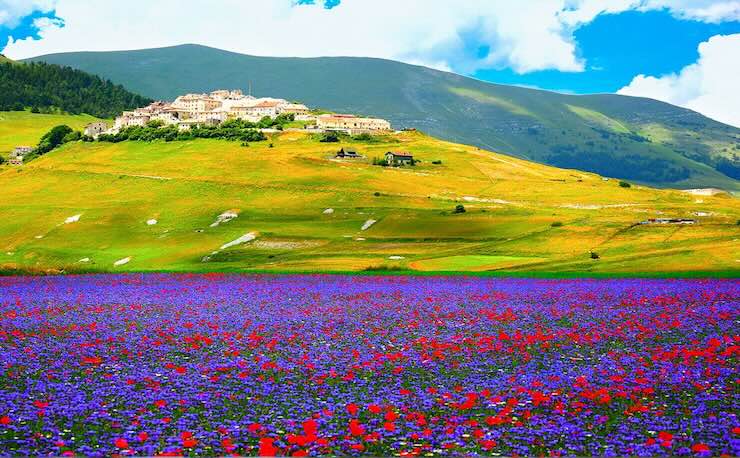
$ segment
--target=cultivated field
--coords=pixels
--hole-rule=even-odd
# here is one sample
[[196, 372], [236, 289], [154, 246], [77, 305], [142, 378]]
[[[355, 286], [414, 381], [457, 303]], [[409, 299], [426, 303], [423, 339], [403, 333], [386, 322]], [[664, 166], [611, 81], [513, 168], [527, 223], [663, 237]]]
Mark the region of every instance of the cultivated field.
[[0, 455], [206, 455], [353, 455], [654, 456], [658, 455], [735, 456], [740, 455], [737, 382], [737, 332], [739, 284], [736, 280], [516, 280], [462, 278], [188, 275], [149, 275], [0, 278], [0, 449]]
[[[583, 272], [604, 273], [649, 272], [736, 272], [740, 264], [740, 202], [727, 194], [705, 196], [634, 186], [627, 189], [593, 174], [549, 167], [405, 131], [370, 142], [322, 143], [302, 132], [287, 132], [245, 147], [236, 142], [203, 139], [185, 142], [72, 143], [20, 168], [0, 167], [0, 188], [7, 190], [0, 202], [0, 267], [34, 271], [318, 271], [359, 271], [365, 269], [431, 271]], [[388, 150], [408, 150], [422, 162], [414, 167], [384, 168], [370, 164]], [[695, 225], [635, 225], [649, 218], [692, 218]], [[365, 159], [337, 161], [332, 157], [340, 147], [356, 149]], [[465, 205], [466, 213], [452, 213], [458, 204]], [[226, 245], [241, 238], [247, 243]], [[591, 250], [601, 258], [590, 259]]]

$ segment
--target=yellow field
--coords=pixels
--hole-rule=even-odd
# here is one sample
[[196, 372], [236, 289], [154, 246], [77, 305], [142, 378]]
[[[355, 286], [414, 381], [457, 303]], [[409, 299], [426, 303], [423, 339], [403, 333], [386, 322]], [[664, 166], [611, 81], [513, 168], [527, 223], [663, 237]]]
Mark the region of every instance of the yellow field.
[[[153, 270], [196, 271], [249, 270], [290, 271], [357, 271], [370, 268], [430, 271], [653, 272], [733, 271], [740, 267], [740, 202], [729, 194], [711, 197], [641, 187], [621, 188], [617, 181], [582, 172], [557, 169], [408, 132], [390, 136], [381, 142], [325, 144], [303, 133], [291, 132], [245, 147], [228, 141], [71, 143], [19, 169], [0, 168], [0, 188], [10, 190], [0, 202], [0, 267], [32, 270], [148, 271]], [[372, 158], [395, 149], [409, 150], [421, 163], [414, 167], [386, 168], [371, 165]], [[696, 218], [695, 226], [633, 225], [652, 217]], [[337, 161], [332, 156], [342, 146], [357, 149], [366, 159]], [[222, 246], [250, 232], [257, 238], [252, 241], [220, 250]], [[218, 216], [229, 210], [239, 217], [212, 227]], [[468, 210], [462, 214], [451, 213], [459, 203]], [[64, 225], [65, 219], [78, 215], [80, 220]], [[596, 251], [601, 259], [591, 260], [589, 251]], [[128, 263], [114, 266], [114, 262], [128, 258]], [[360, 229], [370, 220], [377, 220], [365, 230]]]

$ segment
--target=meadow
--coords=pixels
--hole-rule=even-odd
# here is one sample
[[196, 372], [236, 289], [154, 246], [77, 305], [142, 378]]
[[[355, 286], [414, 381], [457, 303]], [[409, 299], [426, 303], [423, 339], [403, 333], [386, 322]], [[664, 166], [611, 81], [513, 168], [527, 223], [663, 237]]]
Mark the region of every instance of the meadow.
[[117, 275], [0, 278], [0, 455], [87, 455], [372, 455], [675, 456], [740, 455], [737, 378], [740, 284], [735, 280], [544, 280], [429, 277], [270, 276], [129, 274]]
[[40, 138], [45, 132], [58, 125], [65, 124], [76, 130], [82, 130], [87, 124], [99, 120], [93, 116], [85, 115], [51, 114], [37, 114], [26, 111], [0, 111], [0, 156], [5, 157], [17, 146], [36, 146]]
[[[205, 139], [172, 142], [70, 143], [20, 168], [0, 167], [0, 188], [10, 190], [0, 201], [0, 269], [10, 272], [83, 272], [162, 271], [349, 272], [395, 270], [420, 273], [459, 271], [492, 273], [681, 274], [736, 275], [739, 264], [740, 204], [731, 194], [701, 195], [638, 186], [622, 188], [617, 180], [574, 170], [558, 169], [467, 146], [441, 141], [418, 132], [403, 132], [362, 141], [346, 138], [338, 143], [322, 143], [314, 136], [298, 130], [271, 135], [268, 140], [243, 146], [239, 142]], [[372, 165], [372, 160], [390, 150], [411, 151], [420, 162], [415, 167], [391, 168]], [[650, 218], [692, 218], [695, 225], [639, 225]], [[364, 158], [340, 161], [333, 157], [340, 147], [356, 149]], [[454, 214], [455, 206], [462, 204], [467, 212]]]

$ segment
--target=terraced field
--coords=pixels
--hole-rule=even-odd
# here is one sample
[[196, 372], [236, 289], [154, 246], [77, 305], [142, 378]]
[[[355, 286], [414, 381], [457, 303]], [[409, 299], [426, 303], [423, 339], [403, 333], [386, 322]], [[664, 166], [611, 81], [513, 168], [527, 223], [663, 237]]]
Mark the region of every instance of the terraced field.
[[[627, 273], [631, 272], [736, 272], [739, 266], [740, 202], [727, 194], [707, 196], [635, 186], [625, 189], [614, 180], [583, 172], [559, 169], [436, 139], [414, 132], [399, 133], [371, 142], [321, 143], [303, 132], [286, 132], [244, 148], [237, 142], [210, 140], [175, 142], [71, 143], [21, 168], [0, 167], [0, 189], [8, 190], [0, 201], [0, 266], [7, 270], [54, 271], [342, 271], [379, 270]], [[372, 159], [397, 148], [410, 151], [422, 162], [414, 167], [388, 168], [371, 165]], [[695, 225], [637, 225], [640, 221], [655, 218], [695, 218]], [[357, 149], [365, 159], [339, 161], [332, 157], [341, 146]], [[452, 211], [461, 203], [467, 211], [458, 215]]]

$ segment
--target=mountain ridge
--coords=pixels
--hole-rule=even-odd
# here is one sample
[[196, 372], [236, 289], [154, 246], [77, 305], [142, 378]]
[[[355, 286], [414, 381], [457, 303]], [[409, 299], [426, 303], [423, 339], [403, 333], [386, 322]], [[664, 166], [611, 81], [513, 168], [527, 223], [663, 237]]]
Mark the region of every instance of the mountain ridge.
[[740, 129], [717, 122], [690, 110], [650, 99], [609, 94], [572, 95], [536, 89], [490, 83], [456, 74], [379, 58], [347, 57], [294, 58], [253, 56], [190, 44], [161, 48], [127, 51], [66, 53], [41, 56], [29, 60], [67, 65], [99, 75], [152, 98], [171, 99], [184, 92], [200, 92], [227, 87], [246, 89], [251, 85], [257, 94], [279, 96], [339, 112], [343, 111], [388, 118], [397, 127], [412, 127], [451, 141], [468, 144], [551, 165], [579, 169], [662, 187], [718, 187], [734, 191], [740, 191]]

